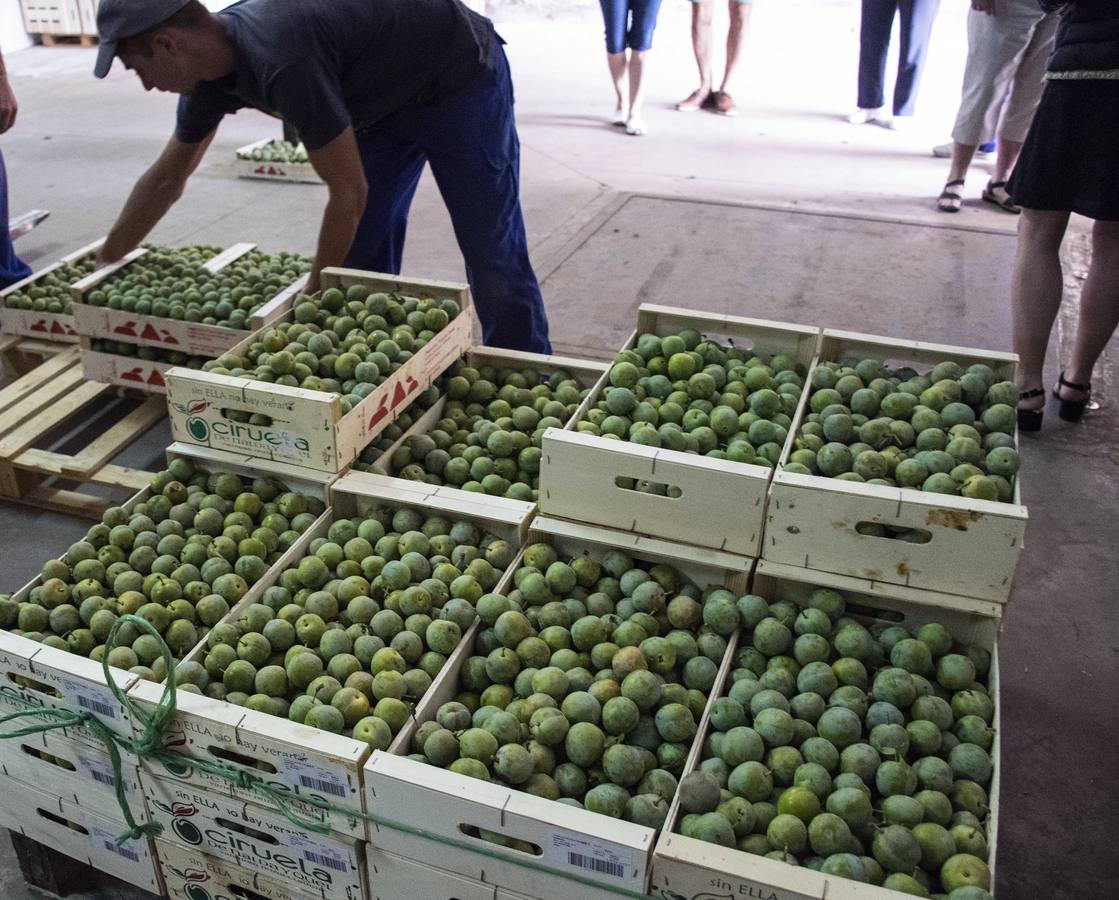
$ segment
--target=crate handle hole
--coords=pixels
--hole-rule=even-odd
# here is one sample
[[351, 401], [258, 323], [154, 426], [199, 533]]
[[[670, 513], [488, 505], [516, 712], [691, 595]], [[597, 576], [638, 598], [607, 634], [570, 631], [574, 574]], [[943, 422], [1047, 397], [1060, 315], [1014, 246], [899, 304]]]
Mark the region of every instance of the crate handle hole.
[[852, 603], [848, 603], [846, 607], [847, 613], [861, 617], [894, 623], [901, 623], [906, 620], [906, 616], [898, 611], [878, 608], [861, 604]]
[[66, 759], [58, 757], [28, 745], [20, 745], [20, 750], [26, 754], [40, 760], [63, 769], [69, 772], [76, 772], [76, 767]]
[[224, 818], [218, 817], [214, 821], [219, 825], [230, 830], [243, 834], [255, 840], [272, 845], [279, 844], [278, 839], [269, 834], [249, 827], [241, 823]]
[[61, 693], [56, 689], [46, 684], [25, 676], [19, 676], [13, 673], [8, 673], [9, 680], [21, 687], [59, 699], [62, 697]]
[[38, 815], [50, 821], [86, 836], [89, 834], [88, 830], [79, 824], [66, 819], [61, 816], [44, 809], [39, 808], [35, 809]]
[[232, 897], [243, 898], [243, 900], [268, 900], [267, 896], [244, 887], [230, 883], [226, 887]]
[[212, 755], [220, 759], [260, 771], [274, 774], [278, 771], [274, 765], [262, 760], [258, 760], [246, 755], [238, 753], [230, 749], [214, 745], [207, 747], [207, 751]]
[[537, 844], [518, 838], [513, 838], [520, 846], [510, 846], [507, 842], [510, 838], [497, 832], [483, 830], [471, 825], [460, 823], [458, 827], [460, 832], [467, 836], [492, 844], [498, 845], [527, 856], [539, 858], [543, 856], [542, 848]]
[[859, 535], [890, 540], [896, 540], [914, 544], [928, 544], [932, 539], [932, 533], [924, 529], [885, 525], [876, 522], [866, 521], [856, 523], [856, 530]]
[[230, 408], [221, 408], [219, 412], [223, 418], [232, 422], [263, 427], [271, 427], [274, 423], [273, 417], [258, 413], [251, 413], [247, 411]]
[[670, 499], [680, 499], [683, 495], [683, 491], [680, 487], [661, 482], [632, 478], [625, 476], [616, 476], [614, 485], [619, 489], [657, 496], [661, 496]]

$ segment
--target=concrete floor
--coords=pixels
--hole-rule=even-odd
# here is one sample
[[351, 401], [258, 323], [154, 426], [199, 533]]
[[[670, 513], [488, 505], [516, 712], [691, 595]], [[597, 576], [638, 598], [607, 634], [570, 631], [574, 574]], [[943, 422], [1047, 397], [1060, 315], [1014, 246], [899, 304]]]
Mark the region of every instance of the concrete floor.
[[[604, 123], [612, 102], [600, 48], [601, 25], [593, 6], [545, 20], [510, 7], [498, 17], [516, 76], [523, 151], [523, 199], [533, 253], [560, 350], [608, 357], [629, 331], [637, 304], [647, 301], [997, 349], [1009, 348], [1009, 267], [1014, 249], [1014, 219], [974, 202], [950, 219], [932, 208], [946, 168], [928, 152], [950, 129], [962, 69], [964, 4], [945, 4], [938, 23], [917, 128], [904, 134], [846, 124], [857, 44], [856, 0], [758, 0], [749, 54], [736, 95], [743, 110], [737, 119], [674, 113], [669, 106], [693, 87], [686, 4], [665, 5], [651, 62], [647, 138], [632, 140]], [[1114, 595], [1119, 419], [1107, 405], [1078, 428], [1050, 421], [1042, 435], [1025, 441], [1024, 493], [1031, 515], [1028, 543], [1003, 635], [1003, 784], [997, 891], [1001, 899], [1113, 895], [1118, 854], [1110, 835], [1119, 774], [1113, 749], [1119, 741], [1119, 718], [1100, 711], [1118, 687]], [[85, 50], [37, 49], [12, 55], [7, 61], [21, 105], [20, 121], [4, 142], [15, 213], [34, 205], [50, 208], [53, 217], [18, 246], [31, 264], [42, 264], [104, 233], [136, 175], [157, 154], [172, 126], [173, 98], [144, 94], [122, 70], [101, 85], [88, 76], [93, 54]], [[228, 119], [183, 200], [153, 236], [168, 243], [256, 241], [267, 249], [311, 250], [324, 195], [322, 187], [241, 182], [229, 176], [234, 148], [279, 131], [277, 124], [251, 112]], [[0, 505], [0, 590], [15, 589], [34, 574], [46, 553], [59, 551], [85, 531], [85, 523], [48, 513]], [[425, 178], [414, 205], [404, 272], [435, 277], [461, 277], [461, 264], [447, 217], [431, 179]], [[1084, 222], [1077, 222], [1066, 247], [1068, 302], [1053, 341], [1051, 365], [1066, 357], [1087, 256]], [[161, 425], [129, 449], [122, 462], [150, 467], [169, 438]], [[5, 844], [0, 846], [0, 896], [23, 899], [26, 895]], [[1115, 342], [1096, 373], [1103, 398], [1115, 394]], [[96, 888], [81, 896], [124, 900], [123, 888]], [[968, 185], [975, 196], [987, 174], [978, 163]]]

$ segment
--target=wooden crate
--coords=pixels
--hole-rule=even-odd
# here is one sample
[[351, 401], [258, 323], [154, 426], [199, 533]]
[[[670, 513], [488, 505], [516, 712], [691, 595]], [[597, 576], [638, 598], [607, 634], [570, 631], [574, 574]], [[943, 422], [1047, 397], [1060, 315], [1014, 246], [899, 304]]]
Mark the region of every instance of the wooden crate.
[[155, 846], [166, 895], [171, 900], [323, 900], [322, 891], [300, 892], [281, 879], [270, 879], [257, 872], [204, 853], [196, 848], [166, 840], [156, 839]]
[[207, 854], [196, 848], [168, 840], [156, 839], [155, 847], [166, 896], [171, 900], [323, 900], [322, 890], [301, 892], [280, 878], [270, 879], [255, 871]]
[[[495, 900], [497, 890], [494, 884], [479, 881], [381, 850], [370, 845], [366, 851], [370, 900], [398, 900], [409, 897], [423, 898], [427, 900]], [[581, 896], [578, 892], [580, 885], [573, 883], [573, 893], [567, 896]], [[428, 858], [438, 862], [438, 853]]]
[[[472, 367], [491, 366], [501, 371], [518, 370], [532, 367], [546, 376], [559, 368], [568, 371], [583, 388], [594, 388], [609, 368], [609, 364], [605, 362], [477, 346], [465, 353], [465, 364]], [[428, 434], [437, 427], [447, 403], [447, 398], [444, 393], [390, 448], [380, 455], [374, 464], [389, 472], [392, 454], [411, 437]]]
[[[540, 510], [544, 514], [752, 557], [759, 555], [765, 516], [766, 500], [772, 469], [591, 436], [577, 431], [575, 422], [565, 431], [551, 430], [545, 435], [540, 477]], [[639, 308], [637, 328], [623, 349], [631, 349], [642, 332], [665, 336], [693, 327], [708, 337], [726, 339], [766, 354], [787, 353], [808, 369], [813, 359], [820, 329], [731, 316], [704, 313], [646, 304]], [[618, 478], [656, 482], [681, 489], [680, 497], [650, 494], [619, 486]], [[593, 408], [609, 382], [606, 375], [585, 402], [577, 421]], [[785, 450], [792, 444], [792, 429]]]
[[[367, 825], [362, 818], [314, 805], [315, 798], [363, 811], [362, 769], [371, 748], [364, 742], [198, 695], [179, 692], [177, 714], [168, 734], [167, 746], [184, 756], [182, 764], [165, 765], [154, 760], [143, 760], [142, 772], [246, 803], [262, 804], [261, 796], [218, 776], [209, 775], [190, 765], [190, 757], [211, 758], [261, 778], [288, 793], [290, 804], [302, 817], [328, 825], [336, 832], [365, 839]], [[283, 570], [303, 557], [312, 541], [325, 535], [335, 518], [362, 515], [373, 506], [409, 507], [470, 520], [517, 546], [531, 516], [532, 504], [488, 498], [488, 502], [471, 502], [470, 495], [448, 501], [437, 490], [413, 491], [398, 489], [399, 481], [353, 472], [334, 483], [331, 490], [331, 507], [291, 548], [243, 600], [236, 604], [222, 621], [235, 621], [245, 607], [258, 600], [262, 593], [278, 579]], [[427, 715], [438, 685], [453, 668], [452, 662], [470, 649], [466, 637], [417, 707], [416, 718]], [[129, 696], [146, 708], [155, 708], [163, 687], [144, 681], [135, 685]], [[203, 663], [207, 648], [202, 643], [187, 658]]]
[[[655, 832], [650, 829], [530, 795], [499, 783], [486, 783], [390, 753], [374, 751], [365, 769], [366, 810], [370, 818], [370, 845], [382, 851], [426, 864], [436, 858], [441, 868], [476, 881], [535, 896], [576, 896], [603, 900], [621, 893], [644, 893], [648, 882]], [[602, 528], [540, 517], [534, 519], [525, 543], [547, 542], [562, 555], [575, 556], [586, 552], [598, 560], [610, 549], [620, 549], [640, 561], [669, 564], [698, 586], [720, 585], [738, 594], [744, 593], [753, 560], [704, 548], [689, 547]], [[417, 724], [433, 716], [439, 706], [459, 692], [459, 670], [470, 654], [463, 653], [451, 675], [433, 687], [425, 715], [417, 715]], [[492, 844], [465, 832], [467, 826], [501, 833], [531, 843], [541, 850], [535, 855]], [[729, 671], [734, 652], [729, 646], [720, 671]], [[514, 573], [523, 560], [523, 551], [510, 569]], [[397, 745], [391, 750], [401, 754], [408, 748]], [[498, 592], [507, 592], [511, 577]]]
[[[133, 251], [117, 263], [103, 268], [73, 285], [75, 328], [79, 335], [94, 338], [101, 338], [213, 358], [219, 356], [240, 342], [244, 337], [279, 317], [290, 307], [290, 301], [295, 292], [289, 287], [267, 303], [249, 318], [247, 331], [150, 315], [145, 315], [89, 305], [87, 296], [148, 251], [141, 248]], [[256, 244], [240, 243], [226, 250], [206, 262], [203, 268], [216, 273], [254, 249]], [[296, 285], [304, 283], [301, 278]]]
[[92, 339], [83, 335], [80, 340], [80, 359], [83, 375], [87, 381], [164, 396], [167, 392], [166, 374], [174, 364], [151, 360], [146, 360], [92, 350]]
[[[324, 288], [363, 284], [375, 290], [427, 298], [454, 299], [460, 306], [461, 314], [347, 414], [343, 414], [338, 394], [288, 387], [236, 377], [174, 368], [167, 375], [172, 433], [178, 441], [230, 450], [268, 459], [278, 459], [329, 472], [341, 472], [403, 411], [417, 394], [426, 389], [471, 345], [474, 315], [467, 285], [453, 283], [401, 278], [345, 269], [326, 269], [320, 282]], [[236, 422], [224, 413], [228, 410], [270, 417], [271, 426], [256, 426]], [[231, 350], [236, 353], [246, 350], [257, 336], [252, 334]]]
[[[655, 851], [650, 894], [665, 900], [707, 900], [716, 896], [771, 898], [778, 900], [900, 900], [902, 893], [856, 882], [693, 839], [674, 833], [681, 815], [677, 797]], [[997, 639], [1001, 624], [1001, 608], [989, 603], [985, 611], [963, 611], [953, 606], [941, 607], [934, 601], [914, 602], [914, 591], [898, 597], [886, 596], [874, 583], [807, 571], [801, 568], [774, 564], [763, 560], [757, 566], [750, 590], [771, 602], [788, 601], [803, 607], [811, 593], [820, 586], [841, 591], [848, 603], [848, 614], [867, 621], [882, 620], [907, 627], [928, 622], [940, 622], [959, 640], [984, 646], [992, 652], [988, 687], [995, 704], [993, 756], [995, 771], [989, 793], [990, 811], [987, 827], [992, 884], [994, 873], [999, 785], [1000, 711]], [[711, 726], [706, 715], [699, 734], [702, 741]], [[686, 771], [694, 770], [699, 758], [690, 758]]]
[[79, 262], [97, 252], [104, 242], [103, 238], [68, 255], [57, 262], [38, 271], [23, 280], [12, 285], [0, 292], [0, 332], [11, 335], [22, 335], [44, 341], [63, 343], [78, 343], [78, 337], [73, 314], [5, 308], [4, 303], [7, 296], [32, 285], [46, 275], [66, 266]]
[[[48, 793], [69, 803], [86, 808], [123, 827], [124, 819], [116, 797], [114, 772], [110, 758], [104, 748], [97, 750], [51, 731], [19, 738], [0, 741], [0, 771], [12, 780]], [[122, 765], [121, 786], [127, 801], [137, 819], [143, 819], [144, 801], [135, 757], [125, 753], [126, 760]]]
[[[104, 509], [145, 487], [152, 474], [111, 463], [118, 454], [165, 417], [164, 403], [153, 397], [138, 404], [124, 398], [110, 404], [119, 391], [107, 385], [87, 382], [83, 375], [78, 348], [70, 347], [14, 382], [0, 390], [0, 498], [87, 517], [99, 518]], [[84, 446], [72, 454], [49, 448], [49, 438], [84, 428]], [[95, 486], [103, 491], [100, 495], [80, 491], [81, 486]]]
[[185, 783], [145, 775], [143, 781], [150, 820], [163, 827], [163, 836], [166, 840], [263, 876], [266, 882], [280, 882], [288, 890], [327, 900], [360, 900], [364, 897], [365, 867], [363, 840], [333, 831], [322, 835], [296, 827], [281, 812], [243, 803], [232, 798], [219, 796]]
[[8, 781], [0, 798], [0, 825], [101, 871], [156, 894], [162, 894], [162, 885], [151, 841], [146, 839], [128, 841], [119, 846], [116, 842], [122, 831], [120, 823], [103, 817], [84, 807], [68, 802], [16, 781]]
[[[1028, 513], [1021, 500], [1020, 475], [1014, 479], [1014, 502], [1002, 503], [790, 473], [779, 469], [773, 480], [762, 556], [770, 561], [896, 585], [1005, 603], [1009, 596], [1023, 546]], [[999, 379], [1014, 381], [1017, 357], [1009, 354], [825, 330], [821, 343], [819, 360], [834, 361], [854, 357], [928, 366], [951, 359], [964, 366], [982, 362], [991, 366]], [[855, 527], [864, 522], [926, 531], [930, 539], [923, 544], [860, 534]], [[808, 411], [808, 395], [803, 396], [791, 433], [795, 434]], [[786, 445], [782, 466], [791, 451]]]
[[79, 36], [83, 34], [83, 28], [78, 0], [19, 0], [25, 29], [29, 34], [68, 36]]
[[274, 143], [275, 139], [264, 139], [240, 148], [236, 152], [235, 163], [238, 176], [242, 178], [294, 183], [320, 184], [324, 183], [310, 162], [304, 163], [294, 163], [267, 161], [259, 161], [251, 159], [252, 152]]

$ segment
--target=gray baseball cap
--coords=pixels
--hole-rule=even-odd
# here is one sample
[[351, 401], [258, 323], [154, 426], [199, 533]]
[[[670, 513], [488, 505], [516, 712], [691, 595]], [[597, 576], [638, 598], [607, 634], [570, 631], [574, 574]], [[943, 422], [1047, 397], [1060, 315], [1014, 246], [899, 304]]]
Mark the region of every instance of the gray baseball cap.
[[100, 46], [94, 71], [95, 77], [102, 78], [107, 75], [116, 56], [119, 42], [144, 32], [165, 21], [188, 4], [191, 0], [101, 0], [97, 13], [97, 24], [100, 37]]

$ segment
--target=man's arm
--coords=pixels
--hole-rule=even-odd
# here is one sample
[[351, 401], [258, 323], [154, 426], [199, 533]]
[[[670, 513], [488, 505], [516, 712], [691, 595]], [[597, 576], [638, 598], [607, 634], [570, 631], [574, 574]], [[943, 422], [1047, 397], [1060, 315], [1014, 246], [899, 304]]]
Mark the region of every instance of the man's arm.
[[9, 83], [5, 66], [2, 55], [0, 55], [0, 134], [7, 132], [15, 123], [18, 110], [18, 105], [13, 91]]
[[200, 162], [213, 137], [212, 133], [197, 143], [185, 143], [173, 136], [155, 163], [138, 180], [117, 220], [113, 226], [98, 257], [99, 267], [119, 260], [140, 244], [181, 195], [188, 179]]
[[306, 291], [311, 294], [319, 290], [319, 277], [322, 269], [343, 264], [352, 244], [365, 207], [367, 195], [367, 184], [353, 128], [348, 126], [339, 136], [321, 148], [308, 151], [310, 162], [328, 187], [329, 195], [321, 226], [316, 254]]

